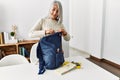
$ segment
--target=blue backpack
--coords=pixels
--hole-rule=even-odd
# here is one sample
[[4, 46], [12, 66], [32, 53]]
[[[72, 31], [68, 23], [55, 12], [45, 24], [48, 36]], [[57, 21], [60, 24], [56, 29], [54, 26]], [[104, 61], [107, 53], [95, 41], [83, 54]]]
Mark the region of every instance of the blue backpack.
[[39, 73], [37, 74], [43, 74], [45, 71], [45, 69], [55, 69], [61, 66], [64, 62], [64, 55], [62, 49], [62, 36], [61, 38], [62, 34], [63, 33], [58, 32], [57, 33], [47, 36], [44, 37], [40, 39], [40, 40], [37, 47], [37, 57], [39, 60]]

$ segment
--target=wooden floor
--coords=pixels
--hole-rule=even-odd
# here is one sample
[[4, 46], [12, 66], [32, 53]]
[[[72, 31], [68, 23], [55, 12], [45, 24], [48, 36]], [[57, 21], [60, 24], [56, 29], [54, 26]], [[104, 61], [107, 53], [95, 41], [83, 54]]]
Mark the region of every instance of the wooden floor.
[[119, 77], [120, 77], [120, 68], [117, 68], [107, 63], [99, 61], [93, 60], [95, 59], [88, 58], [87, 59], [101, 67], [110, 72]]

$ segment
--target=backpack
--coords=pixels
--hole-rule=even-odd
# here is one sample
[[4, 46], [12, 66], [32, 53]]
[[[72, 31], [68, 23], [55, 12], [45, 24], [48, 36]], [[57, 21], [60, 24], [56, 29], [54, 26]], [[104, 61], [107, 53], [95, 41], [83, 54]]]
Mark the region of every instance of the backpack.
[[57, 32], [57, 33], [50, 35], [44, 37], [40, 39], [40, 40], [37, 47], [37, 57], [39, 60], [39, 73], [37, 74], [43, 74], [45, 71], [45, 69], [52, 69], [50, 70], [55, 69], [61, 66], [64, 62], [64, 55], [62, 49], [62, 40], [61, 36], [62, 38], [62, 33], [61, 32]]

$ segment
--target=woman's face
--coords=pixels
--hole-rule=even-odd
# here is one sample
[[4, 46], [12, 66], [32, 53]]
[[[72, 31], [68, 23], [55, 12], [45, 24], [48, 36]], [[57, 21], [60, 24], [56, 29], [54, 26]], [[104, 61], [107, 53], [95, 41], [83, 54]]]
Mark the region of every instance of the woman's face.
[[58, 14], [59, 13], [58, 4], [57, 6], [56, 2], [50, 10], [50, 16], [53, 20], [57, 20]]

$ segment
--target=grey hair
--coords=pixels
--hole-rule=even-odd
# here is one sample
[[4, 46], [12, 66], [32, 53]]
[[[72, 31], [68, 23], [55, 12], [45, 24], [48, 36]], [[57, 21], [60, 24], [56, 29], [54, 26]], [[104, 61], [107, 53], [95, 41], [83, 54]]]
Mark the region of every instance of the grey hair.
[[[57, 18], [58, 19], [57, 22], [61, 24], [63, 20], [63, 14], [62, 5], [60, 1], [56, 1], [56, 0], [52, 2], [51, 6], [53, 6], [56, 2], [57, 6], [58, 4], [59, 14]], [[50, 15], [50, 10], [49, 13]], [[51, 8], [50, 7], [50, 9], [51, 9]], [[48, 15], [48, 17], [49, 17], [49, 16]]]

